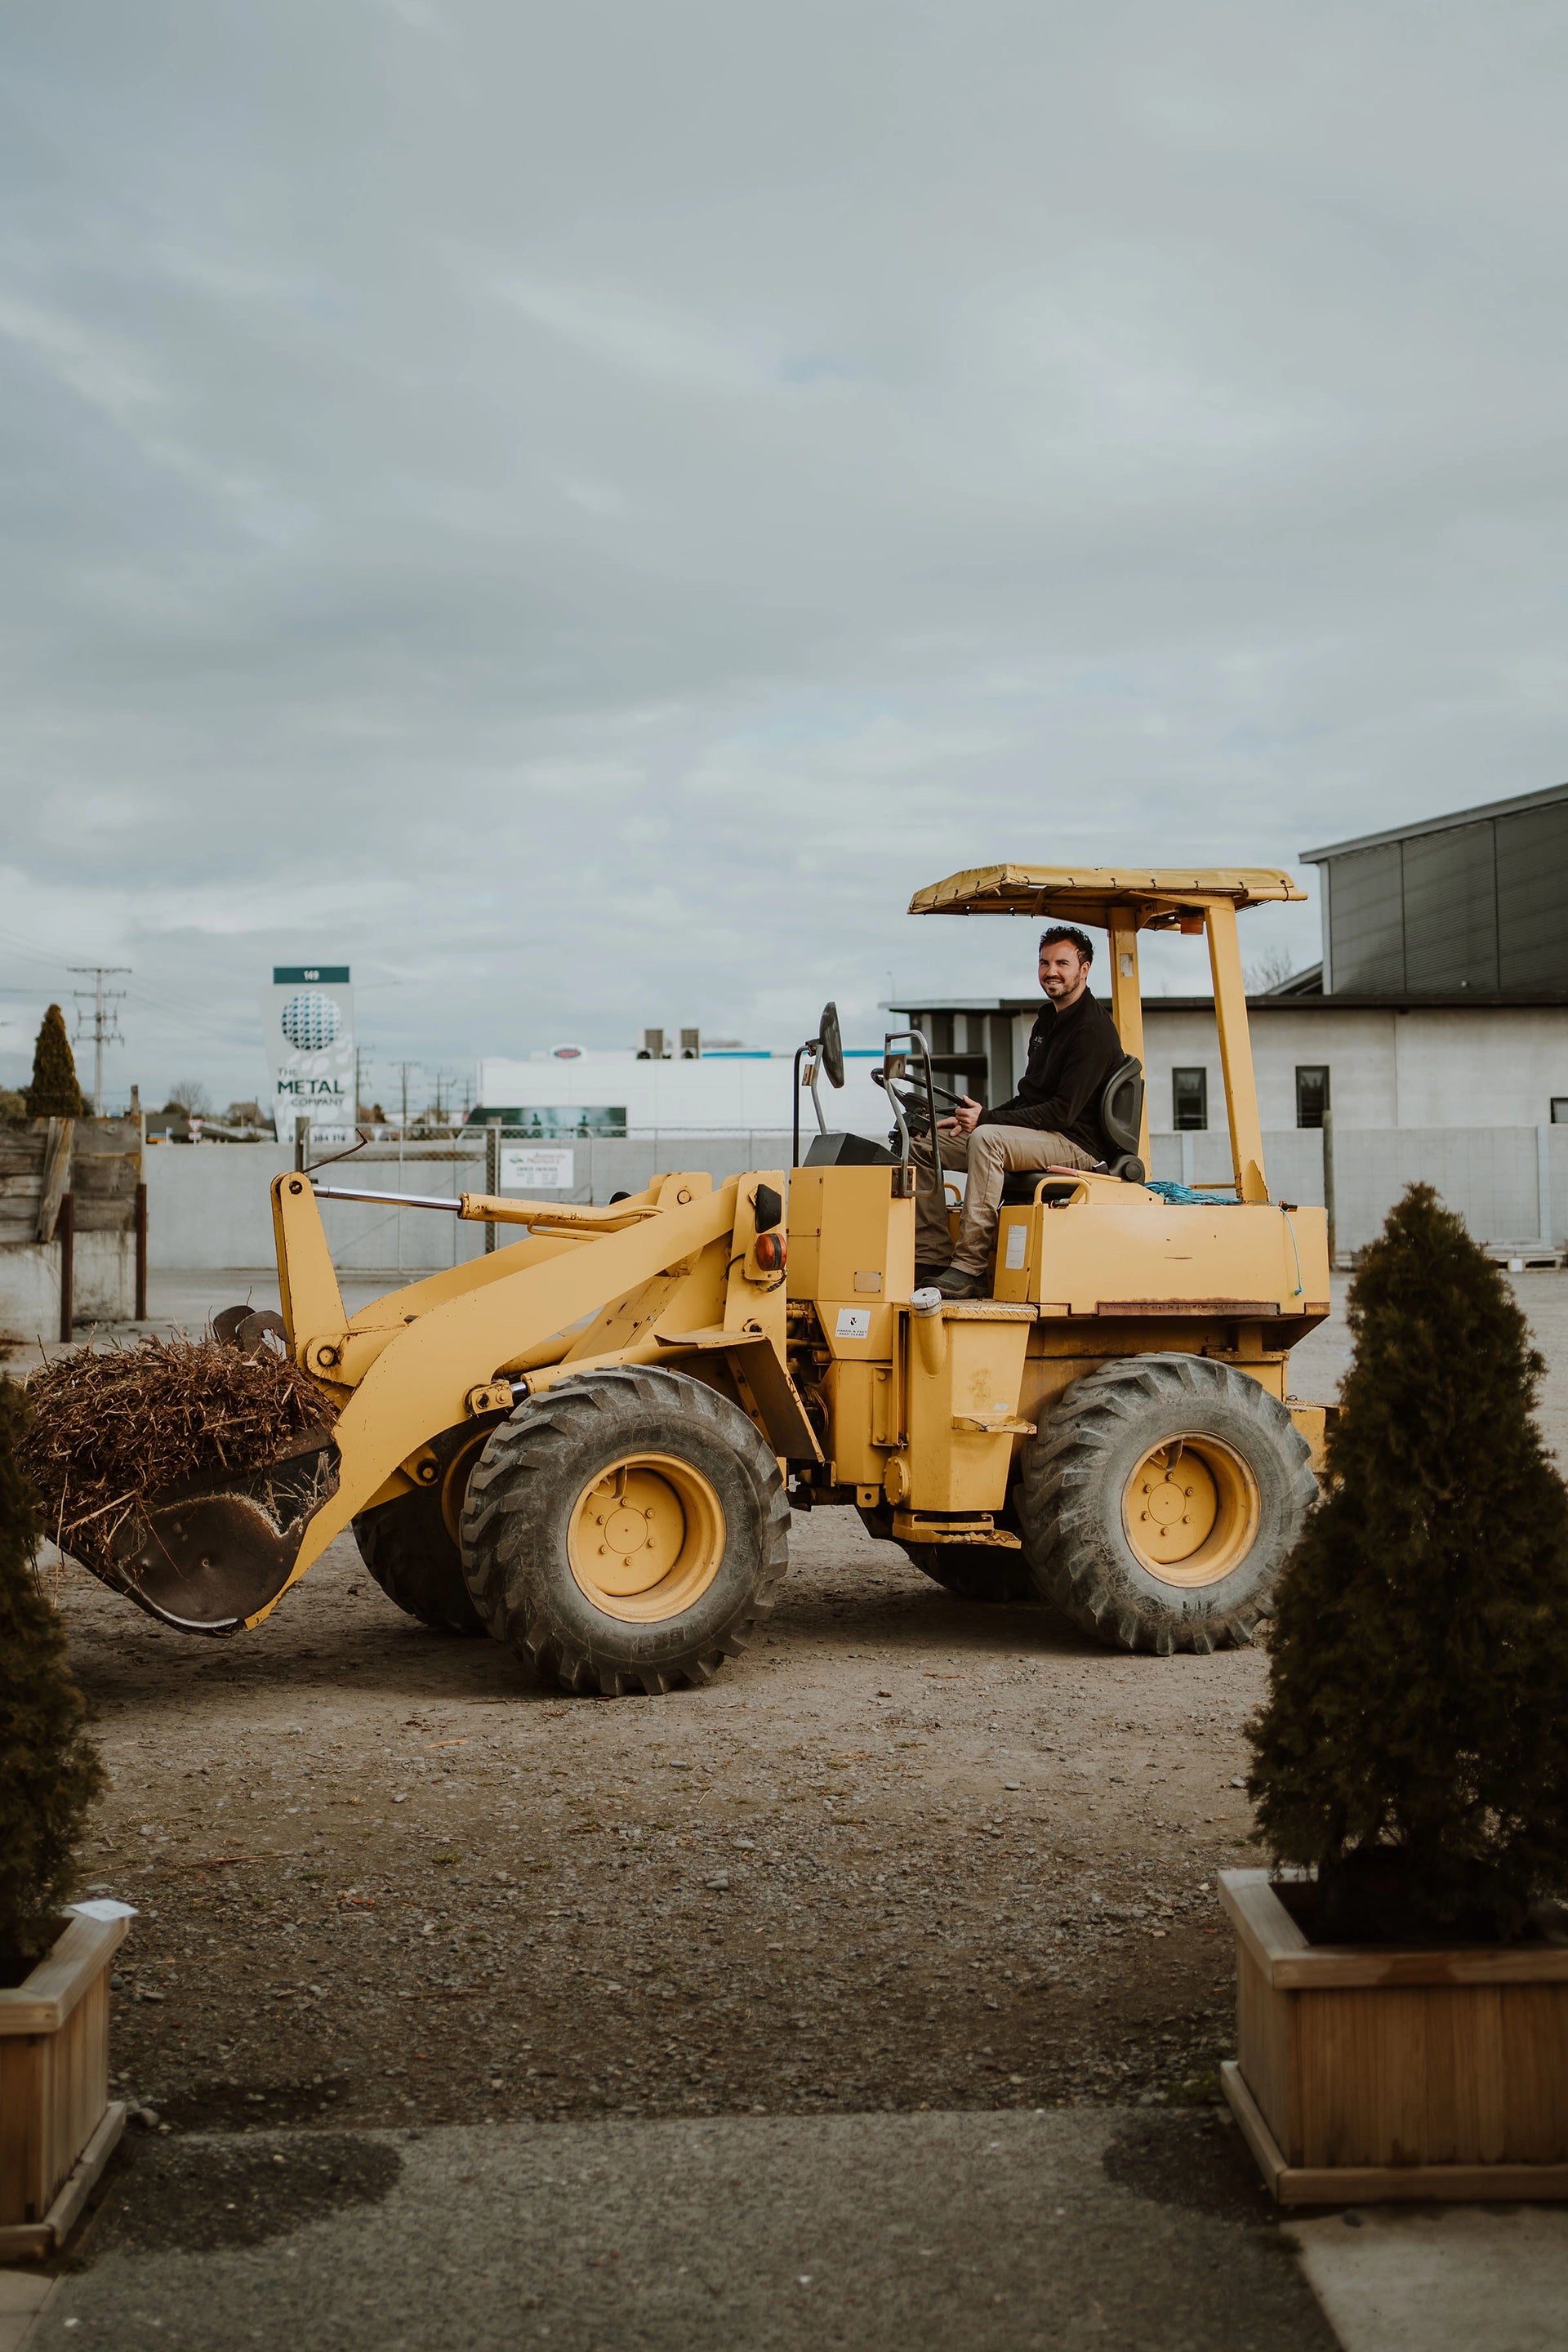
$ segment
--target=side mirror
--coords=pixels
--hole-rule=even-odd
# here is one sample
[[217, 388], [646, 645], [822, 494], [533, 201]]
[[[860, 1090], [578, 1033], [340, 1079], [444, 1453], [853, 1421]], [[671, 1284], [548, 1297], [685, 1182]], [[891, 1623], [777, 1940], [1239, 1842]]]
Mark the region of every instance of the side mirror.
[[836, 1003], [831, 1001], [824, 1006], [819, 1024], [819, 1040], [822, 1068], [831, 1086], [837, 1090], [845, 1087], [845, 1070], [841, 1034]]

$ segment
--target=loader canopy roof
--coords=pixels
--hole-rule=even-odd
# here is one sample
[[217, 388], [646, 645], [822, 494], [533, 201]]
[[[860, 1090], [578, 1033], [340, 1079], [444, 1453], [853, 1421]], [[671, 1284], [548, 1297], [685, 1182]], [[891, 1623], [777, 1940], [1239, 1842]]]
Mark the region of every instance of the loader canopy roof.
[[961, 872], [917, 892], [910, 903], [910, 914], [1008, 914], [1106, 927], [1112, 908], [1126, 920], [1131, 912], [1138, 928], [1173, 927], [1216, 899], [1240, 909], [1262, 903], [1305, 898], [1290, 874], [1278, 869], [1071, 869], [1024, 865], [1005, 865]]

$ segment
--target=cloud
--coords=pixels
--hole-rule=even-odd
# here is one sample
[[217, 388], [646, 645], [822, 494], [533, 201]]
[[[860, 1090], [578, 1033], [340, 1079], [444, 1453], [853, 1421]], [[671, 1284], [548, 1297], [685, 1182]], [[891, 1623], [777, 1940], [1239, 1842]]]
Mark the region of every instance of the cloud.
[[[786, 15], [700, 0], [527, 11], [493, 0], [285, 0], [242, 18], [183, 0], [85, 0], [0, 27], [0, 499], [2, 931], [42, 962], [0, 962], [0, 981], [59, 993], [73, 961], [133, 965], [111, 1085], [202, 1069], [220, 1099], [259, 1082], [255, 989], [274, 961], [348, 960], [366, 983], [361, 1028], [376, 1055], [452, 1066], [570, 1037], [614, 1045], [657, 1021], [791, 1045], [836, 992], [856, 1034], [875, 1034], [888, 990], [982, 993], [1029, 984], [1025, 928], [906, 919], [914, 887], [988, 859], [1291, 862], [1301, 845], [1560, 780], [1568, 699], [1561, 627], [1567, 170], [1558, 122], [1568, 29], [1530, 0], [1497, 29], [1455, 0], [1297, 10], [1237, 0], [1044, 10], [999, 0], [946, 12], [805, 0]], [[1311, 907], [1258, 917], [1246, 950], [1317, 951]], [[1179, 942], [1151, 954], [1154, 985], [1198, 977]]]

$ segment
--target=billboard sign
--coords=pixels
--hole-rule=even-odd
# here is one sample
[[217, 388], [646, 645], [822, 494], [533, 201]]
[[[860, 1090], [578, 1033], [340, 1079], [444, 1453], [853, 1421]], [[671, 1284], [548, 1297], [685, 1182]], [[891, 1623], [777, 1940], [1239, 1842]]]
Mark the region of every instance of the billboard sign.
[[501, 1192], [529, 1195], [546, 1191], [574, 1189], [574, 1151], [571, 1149], [503, 1144], [500, 1151]]
[[272, 987], [262, 992], [262, 1014], [271, 1085], [275, 1130], [279, 1142], [293, 1143], [297, 1117], [310, 1117], [312, 1147], [353, 1143], [357, 1108], [353, 997], [349, 966], [274, 967]]

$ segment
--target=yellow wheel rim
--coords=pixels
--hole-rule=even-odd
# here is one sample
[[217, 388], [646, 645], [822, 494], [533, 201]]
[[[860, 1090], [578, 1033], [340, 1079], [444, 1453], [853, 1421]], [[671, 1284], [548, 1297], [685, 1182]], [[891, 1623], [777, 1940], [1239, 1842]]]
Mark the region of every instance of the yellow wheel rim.
[[1247, 1554], [1258, 1534], [1261, 1503], [1255, 1476], [1238, 1453], [1210, 1435], [1174, 1438], [1150, 1451], [1132, 1472], [1123, 1495], [1123, 1521], [1128, 1542], [1142, 1568], [1162, 1581], [1186, 1589], [1212, 1584], [1230, 1574]]
[[573, 1509], [568, 1529], [568, 1558], [574, 1578], [589, 1600], [606, 1614], [625, 1621], [646, 1622], [674, 1618], [691, 1606], [712, 1583], [725, 1557], [726, 1529], [721, 1499], [709, 1480], [688, 1462], [663, 1454], [634, 1454], [609, 1467], [584, 1488]]

